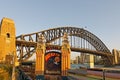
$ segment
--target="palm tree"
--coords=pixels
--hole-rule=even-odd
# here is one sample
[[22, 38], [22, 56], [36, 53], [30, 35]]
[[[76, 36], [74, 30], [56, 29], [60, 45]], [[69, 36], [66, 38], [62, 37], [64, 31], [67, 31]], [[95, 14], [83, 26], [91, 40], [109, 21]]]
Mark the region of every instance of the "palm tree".
[[[8, 80], [11, 80], [11, 76], [12, 76], [12, 66], [11, 65], [7, 65], [7, 64], [0, 64], [0, 67], [3, 71], [4, 74], [1, 74], [1, 77], [4, 77], [4, 79], [3, 80], [7, 77], [8, 78]], [[8, 77], [7, 76], [8, 76]], [[1, 80], [1, 79], [0, 79]]]

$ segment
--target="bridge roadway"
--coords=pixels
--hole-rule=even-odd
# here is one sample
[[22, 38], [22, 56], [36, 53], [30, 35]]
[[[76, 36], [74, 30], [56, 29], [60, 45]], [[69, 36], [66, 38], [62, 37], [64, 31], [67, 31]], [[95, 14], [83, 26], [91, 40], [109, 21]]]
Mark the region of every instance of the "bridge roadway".
[[[102, 56], [106, 56], [104, 57], [108, 56], [112, 56], [110, 57], [114, 56], [110, 53], [107, 53], [99, 51], [91, 50], [83, 48], [79, 48], [71, 47], [71, 51], [80, 52], [82, 52], [92, 54]], [[16, 45], [20, 46], [22, 43], [22, 46], [29, 47], [36, 47], [37, 43], [37, 42], [28, 41], [20, 40], [16, 40]], [[51, 48], [55, 47], [53, 48], [60, 50], [62, 48], [60, 47], [62, 46], [58, 45], [47, 44], [47, 47], [53, 47]]]

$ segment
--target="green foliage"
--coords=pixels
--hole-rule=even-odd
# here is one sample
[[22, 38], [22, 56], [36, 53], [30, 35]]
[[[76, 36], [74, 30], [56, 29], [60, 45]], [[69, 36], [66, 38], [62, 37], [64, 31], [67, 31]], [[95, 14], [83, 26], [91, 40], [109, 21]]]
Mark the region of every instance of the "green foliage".
[[7, 72], [8, 72], [9, 75], [12, 76], [12, 66], [10, 65], [4, 65], [0, 66], [0, 68], [1, 68]]
[[[0, 80], [11, 80], [12, 78], [12, 72], [13, 66], [12, 65], [4, 64], [0, 64], [0, 69], [4, 72], [0, 73]], [[17, 74], [17, 69], [15, 72], [16, 76]]]

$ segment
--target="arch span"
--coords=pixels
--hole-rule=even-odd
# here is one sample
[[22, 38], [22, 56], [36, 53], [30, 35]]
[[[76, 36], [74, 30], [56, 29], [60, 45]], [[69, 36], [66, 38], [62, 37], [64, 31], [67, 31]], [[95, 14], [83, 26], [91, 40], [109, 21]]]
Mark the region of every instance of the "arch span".
[[[106, 53], [110, 53], [110, 51], [102, 41], [96, 36], [90, 32], [82, 28], [72, 27], [57, 27], [59, 28], [54, 28], [42, 31], [29, 34], [21, 35], [16, 38], [22, 40], [26, 40], [26, 38], [26, 37], [30, 38], [28, 39], [27, 40], [28, 41], [38, 42], [37, 41], [40, 34], [43, 34], [45, 38], [47, 43], [49, 43], [63, 36], [64, 33], [68, 33], [69, 36], [76, 36], [84, 39], [90, 43], [97, 51], [105, 52]], [[32, 36], [34, 36], [35, 39], [34, 40]]]

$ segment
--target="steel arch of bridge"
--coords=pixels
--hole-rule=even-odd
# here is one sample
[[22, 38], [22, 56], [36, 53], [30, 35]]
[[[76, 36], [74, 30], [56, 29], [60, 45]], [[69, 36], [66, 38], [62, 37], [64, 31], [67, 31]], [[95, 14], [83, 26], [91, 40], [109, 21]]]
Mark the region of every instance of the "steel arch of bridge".
[[[110, 51], [100, 39], [96, 36], [90, 32], [82, 28], [72, 27], [57, 27], [59, 28], [54, 28], [42, 31], [29, 34], [27, 34], [21, 35], [16, 37], [17, 41], [18, 49], [16, 50], [20, 51], [20, 58], [26, 58], [24, 57], [28, 58], [31, 54], [30, 53], [34, 51], [32, 50], [35, 50], [36, 43], [38, 40], [40, 34], [43, 34], [46, 40], [46, 43], [50, 43], [56, 40], [57, 39], [61, 38], [62, 37], [64, 33], [66, 33], [70, 36], [76, 36], [82, 38], [90, 43], [96, 50], [96, 51], [106, 53], [104, 54], [108, 54], [112, 53]], [[21, 48], [25, 47], [27, 54], [24, 55], [23, 53], [23, 49]], [[29, 49], [32, 47], [34, 49]]]
[[[70, 27], [58, 27], [60, 28], [55, 28], [42, 31], [30, 34], [21, 35], [16, 38], [19, 39], [20, 37], [20, 40], [25, 40], [25, 36], [26, 37], [30, 38], [27, 40], [26, 41], [38, 42], [37, 41], [40, 34], [43, 34], [45, 38], [47, 43], [49, 43], [63, 36], [64, 33], [68, 33], [69, 34], [67, 35], [80, 37], [86, 40], [95, 47], [97, 51], [100, 51], [110, 53], [110, 51], [100, 39], [96, 36], [90, 32], [82, 28]], [[35, 41], [32, 36], [34, 36], [35, 34]]]

